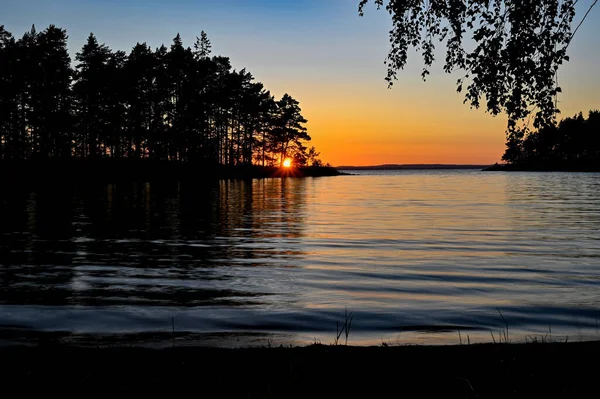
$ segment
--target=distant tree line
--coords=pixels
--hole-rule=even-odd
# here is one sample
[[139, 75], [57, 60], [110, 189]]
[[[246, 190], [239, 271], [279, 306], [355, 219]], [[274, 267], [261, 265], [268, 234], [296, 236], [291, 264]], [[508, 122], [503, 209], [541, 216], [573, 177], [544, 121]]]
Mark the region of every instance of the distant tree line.
[[66, 31], [53, 25], [38, 33], [34, 27], [17, 40], [0, 25], [0, 159], [9, 160], [82, 158], [89, 159], [116, 158], [168, 160], [227, 165], [277, 165], [289, 156], [299, 165], [320, 165], [317, 151], [304, 145], [310, 140], [298, 102], [287, 93], [278, 101], [246, 69], [234, 70], [228, 57], [211, 56], [211, 42], [203, 31], [192, 48], [184, 46], [178, 33], [170, 47], [162, 46], [153, 50], [146, 43], [137, 43], [129, 53], [112, 50], [90, 34], [85, 45], [76, 55], [74, 67], [68, 52]]
[[570, 170], [600, 170], [600, 111], [589, 111], [587, 119], [580, 113], [576, 116], [567, 118], [553, 126], [547, 126], [532, 132], [520, 131], [519, 135], [509, 135], [506, 146], [506, 151], [502, 159], [509, 165], [528, 169], [551, 170], [561, 169]]

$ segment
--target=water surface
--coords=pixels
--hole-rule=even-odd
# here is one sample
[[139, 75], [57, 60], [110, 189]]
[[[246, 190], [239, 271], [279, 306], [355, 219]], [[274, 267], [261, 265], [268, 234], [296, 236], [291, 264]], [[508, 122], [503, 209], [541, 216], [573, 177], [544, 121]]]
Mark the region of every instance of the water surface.
[[210, 186], [189, 183], [100, 185], [84, 187], [47, 186], [32, 188], [2, 187], [0, 197], [0, 329], [11, 340], [27, 339], [39, 333], [68, 333], [76, 336], [137, 334], [135, 340], [160, 339], [175, 330], [181, 340], [228, 345], [232, 344], [333, 342], [337, 325], [343, 323], [345, 309], [353, 315], [349, 344], [409, 343], [458, 343], [460, 338], [474, 342], [497, 340], [508, 322], [510, 339], [517, 342], [529, 336], [550, 336], [554, 339], [595, 339], [599, 336], [600, 296], [600, 173], [490, 173], [475, 171], [389, 171], [323, 178], [223, 181]]

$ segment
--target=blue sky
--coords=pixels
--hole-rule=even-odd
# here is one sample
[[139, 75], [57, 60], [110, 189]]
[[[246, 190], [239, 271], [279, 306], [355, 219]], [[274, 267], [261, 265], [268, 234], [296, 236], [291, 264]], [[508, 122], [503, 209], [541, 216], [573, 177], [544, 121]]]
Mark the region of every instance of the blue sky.
[[[334, 164], [439, 162], [452, 163], [487, 163], [499, 160], [504, 148], [504, 129], [507, 121], [502, 117], [494, 118], [480, 110], [470, 110], [455, 92], [455, 76], [443, 75], [439, 63], [426, 84], [420, 81], [421, 60], [414, 56], [393, 90], [388, 90], [384, 79], [386, 72], [383, 62], [388, 50], [389, 15], [370, 6], [364, 18], [357, 16], [358, 0], [98, 0], [0, 0], [0, 23], [16, 36], [20, 36], [34, 24], [40, 30], [52, 23], [68, 30], [71, 55], [80, 49], [91, 31], [112, 49], [129, 50], [139, 41], [156, 47], [163, 43], [167, 44], [180, 32], [186, 45], [191, 45], [204, 29], [212, 40], [214, 53], [229, 56], [236, 69], [245, 67], [277, 97], [288, 92], [300, 101], [316, 146], [321, 149], [324, 158]], [[572, 61], [562, 69], [559, 78], [564, 91], [560, 101], [564, 116], [600, 107], [600, 79], [596, 71], [600, 69], [600, 6], [598, 6], [580, 30], [569, 51]], [[578, 20], [592, 0], [580, 0]], [[340, 139], [346, 144], [342, 153], [339, 148]]]

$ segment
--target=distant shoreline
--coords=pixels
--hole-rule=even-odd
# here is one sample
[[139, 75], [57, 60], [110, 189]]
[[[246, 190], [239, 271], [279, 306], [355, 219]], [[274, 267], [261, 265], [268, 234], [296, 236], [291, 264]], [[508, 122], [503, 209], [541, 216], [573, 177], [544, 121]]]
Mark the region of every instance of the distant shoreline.
[[336, 169], [341, 170], [445, 170], [456, 169], [473, 170], [478, 169], [480, 170], [491, 167], [491, 165], [472, 165], [450, 164], [382, 164], [384, 165], [361, 166], [337, 166]]

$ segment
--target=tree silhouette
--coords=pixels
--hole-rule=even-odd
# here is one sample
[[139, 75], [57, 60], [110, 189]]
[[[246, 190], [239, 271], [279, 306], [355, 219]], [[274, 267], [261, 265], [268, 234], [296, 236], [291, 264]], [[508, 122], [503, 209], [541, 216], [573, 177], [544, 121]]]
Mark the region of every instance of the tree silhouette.
[[201, 31], [201, 35], [200, 38], [196, 37], [196, 41], [194, 45], [194, 55], [199, 59], [205, 59], [209, 57], [211, 53], [212, 46], [210, 41], [205, 31]]
[[290, 146], [295, 147], [296, 152], [300, 150], [301, 140], [308, 141], [312, 139], [307, 133], [307, 129], [302, 125], [308, 122], [301, 114], [301, 110], [299, 106], [299, 102], [286, 93], [278, 102], [272, 128], [270, 132], [270, 140], [272, 152], [277, 153], [281, 166], [289, 154]]
[[125, 154], [129, 157], [141, 158], [147, 156], [152, 127], [153, 104], [153, 100], [156, 65], [156, 59], [151, 49], [144, 43], [137, 43], [131, 51], [124, 67], [124, 72], [125, 80], [124, 84], [127, 112], [127, 133]]
[[36, 145], [40, 125], [39, 116], [35, 113], [39, 100], [39, 90], [40, 76], [43, 72], [39, 66], [40, 56], [37, 40], [38, 35], [34, 25], [31, 30], [25, 33], [22, 38], [17, 41], [16, 46], [16, 55], [19, 62], [15, 71], [14, 78], [17, 85], [17, 127], [14, 137], [17, 148], [17, 157], [21, 159], [34, 157], [33, 149]]
[[[410, 1], [405, 0], [372, 0], [379, 8], [384, 6], [392, 17], [393, 28], [390, 32], [391, 49], [386, 62], [388, 69], [387, 81], [391, 85], [397, 76], [397, 71], [405, 67], [410, 47], [420, 50], [424, 61], [423, 78], [427, 76], [434, 61], [436, 44], [441, 43], [446, 45], [444, 69], [448, 74], [460, 69], [464, 75], [457, 81], [457, 90], [466, 92], [465, 101], [478, 108], [484, 100], [487, 111], [495, 115], [504, 112], [509, 116], [509, 133], [518, 129], [518, 122], [534, 112], [534, 127], [539, 128], [552, 125], [557, 112], [555, 98], [560, 89], [555, 79], [559, 66], [568, 59], [566, 52], [579, 26], [572, 31], [576, 0], [544, 0], [532, 1], [510, 0], [477, 0], [473, 1], [453, 0]], [[359, 13], [363, 14], [364, 8], [371, 0], [360, 0]], [[474, 41], [473, 49], [463, 45], [468, 36]], [[588, 11], [597, 4], [594, 0]], [[581, 22], [587, 17], [586, 13]]]
[[151, 101], [152, 113], [151, 118], [148, 149], [150, 157], [155, 160], [163, 160], [168, 159], [168, 148], [169, 142], [167, 116], [170, 104], [169, 94], [170, 90], [170, 84], [166, 61], [168, 52], [166, 46], [162, 45], [154, 52], [155, 60]]
[[16, 41], [4, 28], [0, 26], [0, 155], [5, 159], [44, 158], [70, 156], [69, 148], [71, 125], [70, 110], [71, 102], [70, 89], [72, 73], [66, 45], [67, 36], [65, 31], [52, 26], [39, 33], [33, 25], [31, 30], [24, 34], [22, 38]]
[[507, 147], [503, 159], [509, 165], [516, 168], [542, 170], [600, 170], [600, 111], [590, 111], [587, 120], [581, 113], [573, 117], [564, 119], [558, 124], [543, 127], [537, 131], [527, 132], [522, 135], [512, 135], [507, 142]]
[[39, 61], [39, 69], [41, 73], [37, 76], [39, 80], [37, 87], [37, 108], [33, 113], [37, 115], [38, 133], [37, 154], [44, 158], [56, 157], [67, 158], [71, 156], [72, 127], [72, 116], [71, 112], [72, 100], [71, 88], [73, 73], [67, 47], [67, 32], [52, 25], [38, 35]]
[[320, 154], [313, 145], [308, 150], [306, 154], [306, 161], [309, 166], [319, 167], [322, 166], [322, 162], [319, 158]]
[[103, 44], [101, 46], [94, 35], [90, 34], [86, 43], [81, 51], [76, 54], [77, 63], [76, 68], [76, 80], [73, 88], [76, 104], [76, 126], [78, 131], [77, 138], [76, 150], [80, 156], [94, 158], [100, 155], [99, 146], [100, 141], [105, 137], [109, 125], [108, 110], [109, 106], [107, 102], [109, 95], [107, 91], [109, 84], [108, 79], [109, 73], [109, 62], [113, 52]]
[[17, 76], [17, 50], [15, 40], [11, 34], [5, 30], [3, 24], [0, 27], [0, 156], [4, 159], [13, 159], [18, 157], [18, 148], [20, 141], [18, 136], [17, 119], [18, 114], [17, 105], [19, 90], [17, 86], [18, 81]]
[[288, 156], [296, 157], [300, 165], [306, 158], [304, 142], [309, 140], [297, 100], [286, 94], [279, 102], [246, 69], [234, 70], [228, 57], [211, 56], [211, 42], [203, 30], [193, 49], [185, 46], [178, 33], [169, 48], [163, 45], [153, 51], [146, 43], [137, 43], [129, 53], [111, 50], [91, 33], [80, 51], [76, 54], [74, 71], [67, 50], [67, 36], [65, 31], [52, 25], [42, 32], [37, 32], [34, 27], [18, 41], [0, 25], [0, 159], [102, 158], [147, 159], [159, 161], [192, 162], [204, 165], [229, 165], [271, 164]]

